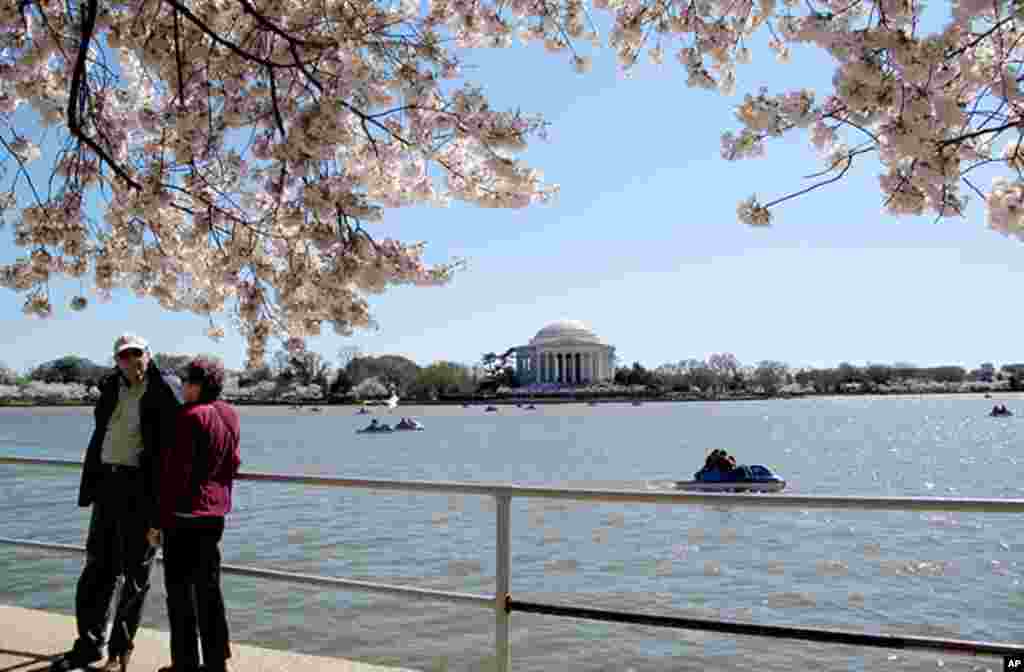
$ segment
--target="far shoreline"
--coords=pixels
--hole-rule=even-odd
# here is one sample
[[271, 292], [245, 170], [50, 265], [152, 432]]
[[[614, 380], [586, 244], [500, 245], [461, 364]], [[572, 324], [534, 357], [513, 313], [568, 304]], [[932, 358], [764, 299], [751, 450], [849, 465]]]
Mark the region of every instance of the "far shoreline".
[[[808, 399], [833, 400], [872, 400], [889, 399], [902, 400], [932, 398], [1003, 401], [1024, 401], [1024, 391], [1004, 391], [989, 392], [966, 391], [962, 392], [899, 392], [817, 393], [778, 395], [735, 395], [712, 398], [695, 396], [639, 395], [605, 395], [579, 394], [485, 397], [476, 396], [434, 400], [403, 399], [400, 406], [512, 406], [529, 404], [540, 405], [588, 404], [679, 403], [722, 403], [752, 401], [778, 401]], [[225, 400], [238, 407], [342, 407], [376, 409], [387, 409], [386, 403], [366, 403], [348, 400]], [[94, 407], [96, 402], [92, 400], [45, 401], [0, 400], [0, 408]]]

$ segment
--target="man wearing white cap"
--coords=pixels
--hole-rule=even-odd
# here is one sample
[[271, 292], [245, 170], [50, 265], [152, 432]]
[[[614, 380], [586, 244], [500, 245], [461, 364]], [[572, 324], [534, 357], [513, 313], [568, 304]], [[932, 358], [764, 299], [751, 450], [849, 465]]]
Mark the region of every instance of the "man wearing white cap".
[[[100, 398], [95, 409], [95, 429], [87, 448], [79, 494], [79, 506], [93, 506], [86, 546], [86, 563], [76, 588], [76, 616], [78, 636], [72, 649], [55, 660], [50, 670], [62, 672], [83, 668], [101, 659], [105, 643], [108, 656], [103, 672], [126, 672], [149, 586], [149, 577], [155, 551], [148, 541], [147, 532], [158, 524], [157, 492], [161, 450], [173, 444], [176, 415], [182, 403], [182, 386], [178, 377], [161, 372], [152, 360], [146, 340], [128, 332], [114, 342], [116, 369], [100, 383]], [[115, 608], [110, 641], [106, 642], [107, 617], [119, 578], [123, 585]]]

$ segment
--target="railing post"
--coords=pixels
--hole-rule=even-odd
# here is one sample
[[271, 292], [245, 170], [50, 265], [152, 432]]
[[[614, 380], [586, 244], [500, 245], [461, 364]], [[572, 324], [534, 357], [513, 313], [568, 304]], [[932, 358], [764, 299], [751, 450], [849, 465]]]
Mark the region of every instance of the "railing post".
[[505, 605], [510, 592], [511, 554], [510, 530], [511, 522], [511, 495], [496, 495], [496, 578], [495, 601], [496, 629], [495, 652], [495, 672], [509, 672], [511, 668], [510, 659], [510, 618]]

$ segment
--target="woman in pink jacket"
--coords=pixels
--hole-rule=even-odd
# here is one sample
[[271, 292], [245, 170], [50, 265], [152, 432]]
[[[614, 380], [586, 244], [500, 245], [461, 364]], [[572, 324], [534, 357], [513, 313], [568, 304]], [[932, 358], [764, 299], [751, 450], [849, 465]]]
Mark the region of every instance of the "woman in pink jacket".
[[231, 509], [232, 484], [239, 467], [239, 415], [230, 405], [219, 399], [223, 387], [224, 370], [220, 362], [198, 357], [185, 368], [183, 396], [185, 403], [178, 416], [173, 447], [163, 454], [159, 496], [161, 536], [164, 549], [164, 570], [171, 641], [171, 665], [159, 672], [196, 672], [200, 669], [199, 644], [201, 640], [203, 669], [207, 672], [225, 672], [230, 655], [229, 634], [220, 582], [221, 559], [219, 545], [223, 534], [225, 516]]

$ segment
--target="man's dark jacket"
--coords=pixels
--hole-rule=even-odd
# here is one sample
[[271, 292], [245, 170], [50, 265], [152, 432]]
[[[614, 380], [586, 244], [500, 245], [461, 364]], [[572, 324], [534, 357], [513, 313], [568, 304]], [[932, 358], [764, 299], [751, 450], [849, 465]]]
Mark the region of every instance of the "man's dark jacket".
[[[177, 414], [182, 402], [181, 382], [176, 376], [162, 372], [151, 360], [146, 372], [147, 388], [140, 400], [140, 417], [143, 446], [139, 461], [147, 500], [142, 503], [152, 527], [156, 527], [158, 482], [161, 465], [160, 455], [166, 446], [172, 445]], [[98, 496], [98, 488], [102, 487], [102, 447], [110, 419], [117, 404], [120, 382], [122, 375], [119, 370], [107, 376], [100, 382], [100, 398], [94, 410], [95, 428], [89, 443], [83, 468], [78, 503], [84, 507], [93, 504]]]

